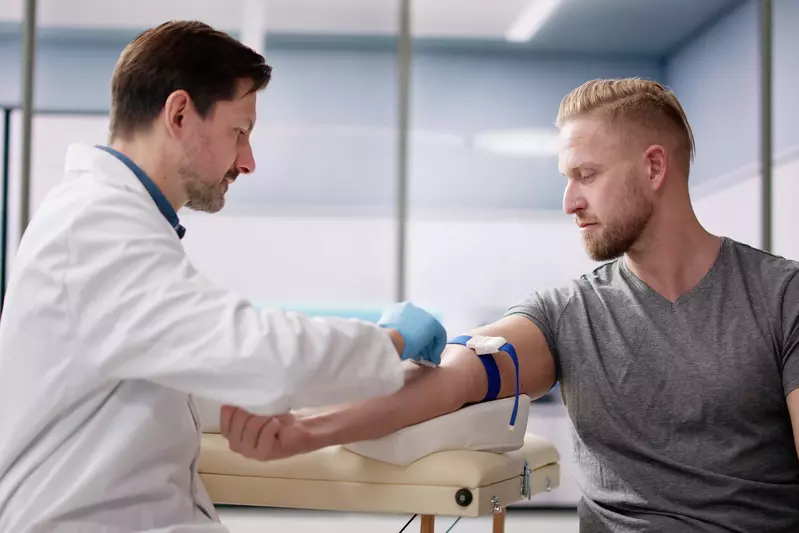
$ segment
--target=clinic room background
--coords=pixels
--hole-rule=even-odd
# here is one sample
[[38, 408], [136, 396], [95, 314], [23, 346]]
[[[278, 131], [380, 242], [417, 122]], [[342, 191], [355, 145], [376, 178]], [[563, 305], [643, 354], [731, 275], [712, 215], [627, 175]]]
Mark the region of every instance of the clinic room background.
[[[554, 121], [561, 97], [591, 78], [638, 76], [666, 83], [683, 102], [697, 138], [697, 155], [691, 178], [695, 209], [708, 230], [762, 247], [761, 159], [763, 110], [760, 3], [756, 0], [562, 0], [529, 41], [505, 33], [529, 0], [415, 0], [411, 13], [412, 51], [404, 94], [397, 0], [266, 0], [188, 0], [119, 2], [104, 0], [41, 0], [36, 45], [30, 213], [60, 178], [68, 142], [105, 143], [111, 72], [123, 46], [142, 29], [172, 18], [198, 18], [255, 44], [274, 67], [273, 81], [259, 100], [259, 121], [252, 140], [258, 169], [231, 188], [226, 209], [216, 215], [183, 212], [187, 252], [205, 275], [263, 305], [279, 305], [313, 313], [376, 318], [386, 304], [402, 296], [436, 312], [450, 331], [461, 331], [492, 320], [532, 289], [559, 283], [592, 269], [572, 219], [560, 211], [564, 181], [557, 168]], [[799, 242], [792, 205], [799, 196], [799, 62], [799, 0], [774, 0], [771, 105], [772, 252], [799, 260]], [[1, 0], [0, 13], [0, 110], [8, 121], [7, 136], [1, 131], [9, 180], [6, 267], [11, 269], [19, 230], [21, 24], [22, 0]], [[568, 421], [556, 393], [533, 408], [529, 430], [553, 439], [564, 457], [562, 489], [529, 504], [574, 506], [579, 494], [570, 482]], [[401, 102], [407, 102], [407, 132]]]

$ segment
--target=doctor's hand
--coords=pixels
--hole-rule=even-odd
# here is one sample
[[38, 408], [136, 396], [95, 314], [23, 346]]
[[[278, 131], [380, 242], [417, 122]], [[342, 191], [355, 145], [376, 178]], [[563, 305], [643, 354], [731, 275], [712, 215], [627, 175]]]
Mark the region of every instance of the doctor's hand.
[[310, 431], [304, 427], [302, 423], [289, 413], [273, 416], [264, 416], [254, 415], [242, 409], [229, 406], [222, 406], [220, 420], [221, 434], [228, 440], [230, 450], [248, 458], [263, 461], [285, 458], [314, 449], [312, 436]]
[[407, 302], [401, 302], [389, 307], [383, 314], [378, 322], [380, 326], [397, 331], [404, 340], [404, 346], [399, 356], [403, 360], [409, 359], [418, 362], [439, 365], [441, 360], [441, 355], [446, 345], [446, 331], [439, 321], [429, 313]]

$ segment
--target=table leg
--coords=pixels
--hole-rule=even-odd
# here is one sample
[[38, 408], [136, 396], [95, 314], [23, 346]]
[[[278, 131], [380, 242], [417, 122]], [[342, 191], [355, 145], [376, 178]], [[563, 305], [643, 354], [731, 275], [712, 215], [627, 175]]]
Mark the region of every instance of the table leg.
[[422, 515], [421, 520], [421, 533], [434, 533], [435, 523], [435, 516], [431, 515]]
[[505, 529], [504, 527], [505, 523], [506, 509], [503, 507], [500, 511], [496, 511], [493, 515], [493, 533], [504, 533]]

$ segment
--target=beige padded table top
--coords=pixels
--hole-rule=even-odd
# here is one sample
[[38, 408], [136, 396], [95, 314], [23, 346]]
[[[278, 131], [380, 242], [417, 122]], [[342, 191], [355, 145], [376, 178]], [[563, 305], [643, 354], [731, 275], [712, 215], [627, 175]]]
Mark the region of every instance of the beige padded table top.
[[[262, 462], [248, 459], [230, 451], [226, 441], [220, 434], [204, 434], [199, 470], [204, 483], [213, 501], [218, 504], [261, 506], [377, 513], [410, 513], [472, 517], [492, 513], [497, 505], [506, 506], [524, 499], [525, 479], [531, 496], [559, 486], [559, 454], [551, 443], [535, 435], [527, 433], [522, 449], [502, 454], [462, 450], [437, 452], [404, 467], [369, 459], [339, 446], [335, 446], [281, 460]], [[525, 477], [525, 464], [529, 471]]]

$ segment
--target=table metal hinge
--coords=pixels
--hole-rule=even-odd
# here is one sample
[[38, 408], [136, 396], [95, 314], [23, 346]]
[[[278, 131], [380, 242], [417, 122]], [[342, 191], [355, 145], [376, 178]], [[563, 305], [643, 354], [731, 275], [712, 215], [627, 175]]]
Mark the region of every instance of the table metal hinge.
[[521, 496], [526, 499], [531, 499], [531, 470], [527, 461], [524, 461], [524, 468], [522, 478]]

